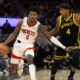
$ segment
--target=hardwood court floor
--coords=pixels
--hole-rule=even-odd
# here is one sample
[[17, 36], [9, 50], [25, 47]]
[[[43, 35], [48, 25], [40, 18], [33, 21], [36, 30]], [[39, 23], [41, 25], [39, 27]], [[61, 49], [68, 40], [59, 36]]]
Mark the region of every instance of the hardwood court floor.
[[[45, 69], [43, 70], [37, 71], [37, 76], [38, 80], [50, 80], [50, 70]], [[67, 80], [67, 78], [69, 74], [69, 70], [58, 70], [57, 74], [56, 75], [56, 80]], [[74, 77], [74, 80], [80, 80], [80, 70], [77, 70], [77, 71]], [[30, 80], [30, 76], [28, 75], [24, 75], [26, 76], [22, 76], [21, 78], [14, 79], [17, 80]]]

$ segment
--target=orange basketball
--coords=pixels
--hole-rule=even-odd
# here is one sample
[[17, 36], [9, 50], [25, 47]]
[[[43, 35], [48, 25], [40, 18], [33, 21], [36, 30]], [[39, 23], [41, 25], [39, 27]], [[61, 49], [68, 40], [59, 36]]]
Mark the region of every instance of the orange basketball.
[[1, 43], [0, 46], [0, 56], [3, 56], [9, 53], [9, 50], [7, 46], [3, 43]]

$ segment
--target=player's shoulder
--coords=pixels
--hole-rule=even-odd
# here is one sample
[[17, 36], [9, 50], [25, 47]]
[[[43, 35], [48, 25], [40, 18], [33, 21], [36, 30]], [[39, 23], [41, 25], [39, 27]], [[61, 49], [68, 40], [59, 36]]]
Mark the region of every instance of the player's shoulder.
[[75, 18], [79, 15], [77, 13], [73, 13], [73, 14]]
[[17, 24], [18, 27], [22, 27], [21, 26], [23, 22], [23, 20], [24, 19], [20, 20]]
[[59, 22], [62, 17], [63, 16], [58, 16], [57, 18], [57, 22]]
[[76, 19], [80, 21], [80, 13], [74, 13], [74, 19]]
[[73, 13], [75, 17], [76, 17], [80, 16], [80, 13]]
[[28, 17], [25, 16], [23, 19], [27, 19]]
[[19, 21], [18, 24], [19, 24], [23, 23], [23, 19]]

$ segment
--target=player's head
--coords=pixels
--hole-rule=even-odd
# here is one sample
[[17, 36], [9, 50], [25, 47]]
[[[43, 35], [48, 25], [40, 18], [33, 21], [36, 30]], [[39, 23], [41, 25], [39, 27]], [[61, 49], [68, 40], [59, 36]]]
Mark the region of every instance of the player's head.
[[38, 17], [39, 11], [37, 7], [35, 6], [30, 6], [28, 9], [28, 16], [31, 21], [35, 21]]
[[70, 14], [70, 11], [71, 7], [69, 3], [62, 3], [60, 6], [60, 13], [64, 18], [69, 12]]

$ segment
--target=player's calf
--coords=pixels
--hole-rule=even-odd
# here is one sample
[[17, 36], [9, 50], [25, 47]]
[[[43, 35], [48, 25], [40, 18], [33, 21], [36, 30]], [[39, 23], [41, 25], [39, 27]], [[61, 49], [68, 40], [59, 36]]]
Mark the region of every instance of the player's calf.
[[18, 64], [11, 64], [10, 72], [11, 74], [16, 71], [17, 68], [18, 70]]
[[36, 74], [35, 65], [33, 63], [33, 56], [31, 55], [27, 55], [26, 58], [27, 62], [29, 66], [29, 71], [31, 79], [32, 80], [37, 80], [36, 77], [35, 72]]

